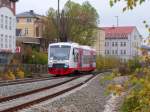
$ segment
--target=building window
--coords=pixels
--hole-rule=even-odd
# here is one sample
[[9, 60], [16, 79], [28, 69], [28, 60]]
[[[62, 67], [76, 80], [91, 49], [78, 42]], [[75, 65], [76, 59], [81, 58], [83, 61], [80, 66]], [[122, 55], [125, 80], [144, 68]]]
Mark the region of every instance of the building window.
[[124, 46], [126, 46], [126, 42], [124, 42]]
[[9, 43], [11, 43], [11, 36], [9, 36]]
[[115, 50], [115, 54], [118, 54], [118, 50]]
[[107, 54], [109, 54], [109, 50], [107, 50]]
[[10, 16], [9, 21], [9, 30], [13, 29], [12, 28], [12, 18]]
[[3, 28], [3, 25], [4, 17], [5, 16], [1, 15], [1, 21], [0, 19], [1, 23], [1, 28]]
[[137, 36], [135, 34], [134, 36], [134, 40], [136, 40]]
[[115, 42], [115, 46], [118, 46], [118, 42]]
[[109, 50], [105, 50], [105, 54], [109, 54], [110, 53]]
[[120, 50], [120, 54], [123, 54], [123, 50]]
[[19, 18], [15, 19], [17, 20], [17, 23], [19, 23]]
[[12, 27], [14, 28], [15, 27], [16, 19], [14, 19], [16, 18], [12, 19]]
[[7, 43], [7, 37], [9, 36], [5, 35], [5, 43]]
[[3, 34], [1, 34], [2, 39], [3, 38]]
[[8, 29], [8, 16], [5, 16], [5, 29]]
[[25, 28], [25, 36], [28, 35], [28, 28]]
[[114, 46], [114, 42], [112, 42], [112, 46]]
[[27, 20], [26, 18], [27, 22], [32, 22], [31, 19], [32, 18], [27, 18]]
[[105, 42], [105, 46], [109, 46], [109, 42]]
[[120, 46], [122, 47], [123, 46], [123, 42], [122, 41]]
[[126, 54], [126, 50], [124, 50], [124, 54]]
[[1, 43], [1, 48], [3, 48], [3, 43]]

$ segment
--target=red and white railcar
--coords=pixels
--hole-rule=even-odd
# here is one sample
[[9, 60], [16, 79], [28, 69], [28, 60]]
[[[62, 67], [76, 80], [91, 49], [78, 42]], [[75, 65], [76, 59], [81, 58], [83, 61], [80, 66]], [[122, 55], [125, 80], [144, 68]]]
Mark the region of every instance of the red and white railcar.
[[76, 43], [61, 42], [59, 43], [55, 43], [49, 44], [48, 53], [48, 68], [49, 74], [58, 75], [65, 75], [73, 73], [76, 71], [83, 72], [87, 72], [95, 70], [96, 66], [96, 54], [95, 50], [88, 46], [82, 46]]

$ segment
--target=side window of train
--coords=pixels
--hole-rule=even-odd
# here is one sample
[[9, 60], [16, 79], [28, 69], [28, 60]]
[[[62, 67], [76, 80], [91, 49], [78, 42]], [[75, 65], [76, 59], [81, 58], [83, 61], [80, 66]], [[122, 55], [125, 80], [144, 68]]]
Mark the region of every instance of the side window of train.
[[96, 55], [94, 55], [93, 60], [93, 62], [96, 62]]
[[78, 62], [78, 54], [79, 56], [78, 50], [79, 49], [75, 48], [73, 49], [74, 61], [74, 62]]

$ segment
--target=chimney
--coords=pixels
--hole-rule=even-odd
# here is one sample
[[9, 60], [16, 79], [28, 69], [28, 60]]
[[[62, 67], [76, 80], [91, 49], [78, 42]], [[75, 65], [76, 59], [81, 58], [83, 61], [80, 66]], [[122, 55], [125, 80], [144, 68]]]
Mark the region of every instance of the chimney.
[[9, 0], [12, 2], [18, 2], [20, 0]]
[[32, 10], [30, 10], [30, 14], [34, 14], [34, 11]]

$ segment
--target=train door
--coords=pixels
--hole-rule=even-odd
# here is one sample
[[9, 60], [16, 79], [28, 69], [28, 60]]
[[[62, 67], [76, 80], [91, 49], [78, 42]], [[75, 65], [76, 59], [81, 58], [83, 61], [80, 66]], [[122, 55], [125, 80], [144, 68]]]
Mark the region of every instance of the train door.
[[78, 64], [79, 56], [79, 52], [78, 48], [73, 48], [73, 54], [74, 66], [76, 68], [78, 68]]
[[93, 52], [91, 51], [90, 53], [89, 60], [90, 66], [90, 70], [93, 66]]
[[78, 63], [78, 67], [81, 71], [82, 67], [82, 58], [83, 50], [81, 49], [79, 49], [79, 54]]

